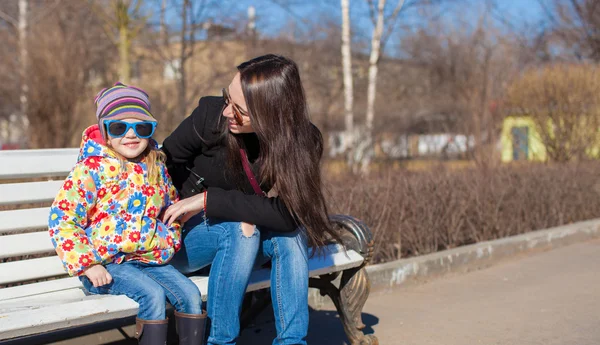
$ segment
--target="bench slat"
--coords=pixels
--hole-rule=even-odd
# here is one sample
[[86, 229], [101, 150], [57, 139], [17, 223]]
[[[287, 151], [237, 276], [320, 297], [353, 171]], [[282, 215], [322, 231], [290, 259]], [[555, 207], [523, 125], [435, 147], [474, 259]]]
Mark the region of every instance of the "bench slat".
[[39, 232], [12, 235], [0, 236], [0, 248], [3, 248], [0, 252], [0, 258], [6, 258], [18, 256], [53, 252], [54, 249], [47, 231]]
[[0, 184], [0, 205], [6, 205], [30, 203], [43, 202], [49, 202], [53, 201], [59, 189], [61, 188], [64, 181], [48, 181], [38, 182], [18, 183]]
[[20, 286], [5, 288], [1, 290], [0, 297], [0, 306], [5, 301], [13, 299], [28, 297], [72, 289], [82, 287], [81, 283], [77, 277], [70, 277], [35, 283]]
[[48, 219], [50, 208], [48, 207], [43, 207], [41, 208], [25, 209], [5, 211], [0, 211], [0, 234], [8, 233], [30, 229], [40, 229], [48, 227]]
[[59, 276], [66, 274], [61, 261], [56, 255], [51, 257], [40, 258], [34, 259], [8, 262], [0, 264], [0, 285], [38, 279]]
[[72, 148], [70, 149], [56, 149], [0, 151], [0, 160], [2, 163], [0, 170], [0, 179], [18, 179], [51, 176], [66, 176], [76, 162], [79, 151], [80, 149]]
[[42, 333], [58, 329], [66, 328], [131, 316], [135, 315], [138, 304], [124, 295], [116, 296], [107, 295], [94, 298], [87, 298], [81, 301], [71, 303], [48, 306], [33, 310], [23, 310], [14, 312], [0, 316], [2, 320], [0, 324], [0, 339], [7, 339], [32, 334]]
[[18, 311], [31, 310], [49, 306], [71, 303], [83, 300], [88, 297], [82, 288], [76, 288], [67, 290], [59, 291], [21, 298], [14, 299], [0, 304], [0, 313], [13, 313]]

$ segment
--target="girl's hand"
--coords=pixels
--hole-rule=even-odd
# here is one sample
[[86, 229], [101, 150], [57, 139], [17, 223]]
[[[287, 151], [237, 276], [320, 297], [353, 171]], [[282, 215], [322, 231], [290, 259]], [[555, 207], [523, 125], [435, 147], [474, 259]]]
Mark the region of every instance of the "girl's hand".
[[86, 269], [84, 273], [87, 278], [91, 281], [94, 287], [99, 287], [111, 283], [112, 277], [103, 265], [94, 265]]
[[169, 206], [165, 212], [162, 220], [166, 225], [171, 226], [173, 222], [177, 220], [181, 216], [180, 222], [183, 224], [188, 220], [195, 215], [199, 213], [204, 209], [205, 197], [205, 193], [201, 193], [196, 195], [179, 201]]

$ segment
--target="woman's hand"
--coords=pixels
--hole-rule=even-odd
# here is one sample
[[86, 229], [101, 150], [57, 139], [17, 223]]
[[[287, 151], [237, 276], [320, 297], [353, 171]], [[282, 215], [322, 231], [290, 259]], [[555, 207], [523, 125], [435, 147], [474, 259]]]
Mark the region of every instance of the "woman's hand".
[[91, 281], [94, 287], [99, 287], [105, 285], [110, 284], [112, 280], [112, 276], [109, 273], [104, 266], [97, 264], [99, 265], [94, 265], [88, 268], [84, 272], [85, 276]]
[[166, 211], [164, 212], [163, 221], [166, 225], [171, 226], [171, 224], [181, 216], [180, 221], [183, 224], [188, 220], [195, 215], [199, 213], [204, 209], [205, 197], [205, 193], [202, 193], [179, 201], [175, 203], [168, 207]]

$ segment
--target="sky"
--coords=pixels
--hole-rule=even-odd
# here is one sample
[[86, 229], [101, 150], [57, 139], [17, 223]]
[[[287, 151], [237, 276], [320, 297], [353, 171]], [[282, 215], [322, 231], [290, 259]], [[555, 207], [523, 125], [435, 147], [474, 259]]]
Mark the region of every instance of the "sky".
[[[282, 33], [291, 34], [292, 30], [301, 31], [325, 20], [332, 21], [336, 24], [341, 23], [340, 0], [205, 0], [207, 4], [213, 1], [218, 1], [220, 6], [207, 6], [207, 16], [218, 18], [227, 26], [243, 27], [247, 21], [247, 9], [252, 5], [256, 11], [256, 26], [259, 33], [263, 36], [277, 36]], [[501, 30], [507, 30], [511, 27], [535, 34], [537, 25], [544, 17], [544, 11], [539, 2], [549, 0], [493, 0], [496, 4], [488, 20]], [[481, 14], [485, 12], [487, 0], [441, 0], [447, 4], [442, 7], [435, 20], [455, 22], [462, 26], [476, 25]], [[374, 25], [370, 19], [367, 0], [350, 0], [350, 13], [353, 24], [353, 38], [356, 42], [361, 41], [363, 47], [368, 47]], [[425, 27], [430, 24], [419, 11], [417, 6], [409, 6], [405, 5], [424, 0], [405, 0], [406, 2], [398, 18], [398, 25], [403, 25], [411, 29]], [[386, 51], [393, 54], [393, 50], [397, 51], [401, 40], [391, 40]], [[400, 0], [387, 0], [386, 10], [389, 14]], [[178, 17], [174, 15], [169, 21], [177, 21]]]
[[[242, 11], [249, 6], [254, 6], [257, 12], [258, 22], [258, 28], [264, 32], [276, 32], [287, 25], [292, 20], [298, 21], [313, 20], [318, 19], [320, 14], [329, 13], [340, 21], [340, 0], [304, 0], [300, 1], [288, 0], [238, 0], [236, 6], [237, 10]], [[540, 6], [538, 0], [497, 0], [497, 10], [495, 14], [519, 25], [538, 22], [543, 16], [543, 10]], [[455, 2], [458, 10], [447, 12], [455, 14], [460, 13], [463, 20], [477, 20], [478, 12], [483, 9], [485, 0], [462, 0]], [[353, 20], [359, 19], [359, 27], [369, 32], [373, 25], [366, 14], [368, 10], [365, 0], [350, 0], [351, 8], [351, 16]], [[407, 22], [415, 21], [419, 15], [415, 10], [401, 11], [401, 19]], [[388, 0], [387, 8], [390, 12], [398, 0]], [[283, 6], [277, 3], [292, 3], [288, 6]], [[410, 0], [405, 0], [408, 4]]]

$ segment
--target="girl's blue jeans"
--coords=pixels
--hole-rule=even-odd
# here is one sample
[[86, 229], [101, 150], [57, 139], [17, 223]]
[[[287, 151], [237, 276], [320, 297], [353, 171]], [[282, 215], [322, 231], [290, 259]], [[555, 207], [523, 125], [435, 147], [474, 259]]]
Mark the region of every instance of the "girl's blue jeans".
[[244, 236], [239, 222], [227, 222], [209, 218], [205, 221], [202, 216], [196, 216], [186, 223], [183, 230], [183, 246], [170, 263], [183, 273], [190, 273], [212, 264], [209, 278], [207, 311], [211, 324], [208, 344], [214, 345], [235, 344], [240, 331], [240, 322], [241, 306], [251, 273], [255, 265], [261, 265], [272, 259], [271, 280], [271, 290], [277, 333], [277, 337], [272, 343], [276, 345], [291, 344], [306, 344], [306, 337], [308, 329], [308, 254], [306, 237], [301, 229], [291, 233], [278, 233], [256, 229], [251, 236]]
[[170, 265], [150, 265], [135, 261], [130, 261], [120, 264], [109, 264], [105, 267], [112, 277], [112, 283], [98, 287], [94, 287], [90, 280], [84, 276], [79, 276], [83, 284], [90, 293], [99, 294], [125, 295], [139, 303], [138, 318], [146, 320], [162, 320], [166, 318], [165, 311], [167, 299], [178, 312], [193, 314], [201, 314], [201, 295], [196, 285], [190, 280]]

